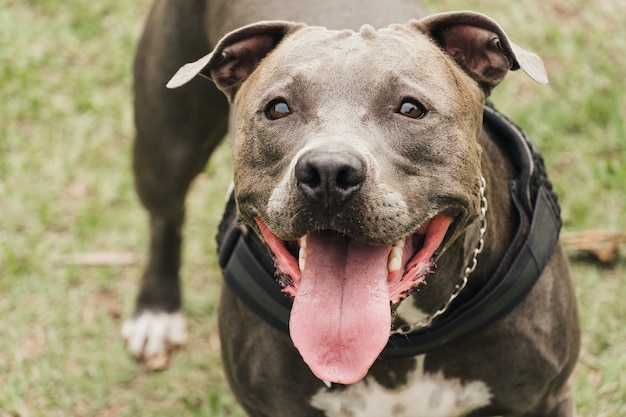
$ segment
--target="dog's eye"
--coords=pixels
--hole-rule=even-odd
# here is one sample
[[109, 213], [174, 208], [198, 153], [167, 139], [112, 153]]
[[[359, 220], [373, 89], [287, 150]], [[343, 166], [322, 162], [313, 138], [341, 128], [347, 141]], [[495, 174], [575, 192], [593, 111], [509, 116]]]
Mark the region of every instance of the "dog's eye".
[[424, 117], [427, 113], [427, 111], [423, 105], [417, 101], [410, 99], [405, 99], [401, 104], [398, 110], [398, 113], [404, 116], [415, 119], [420, 119]]
[[281, 99], [277, 99], [270, 102], [267, 106], [265, 110], [266, 117], [271, 120], [276, 120], [287, 116], [291, 114], [291, 110], [289, 106], [285, 101]]

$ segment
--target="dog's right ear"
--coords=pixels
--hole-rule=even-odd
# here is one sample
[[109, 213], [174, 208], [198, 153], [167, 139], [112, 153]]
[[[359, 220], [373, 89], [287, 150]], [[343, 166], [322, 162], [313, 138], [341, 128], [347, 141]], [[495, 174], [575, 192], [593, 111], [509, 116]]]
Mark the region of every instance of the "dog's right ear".
[[304, 25], [283, 21], [264, 21], [237, 29], [223, 37], [212, 52], [196, 61], [183, 65], [169, 81], [166, 86], [171, 89], [179, 87], [187, 83], [199, 74], [214, 81], [218, 88], [226, 94], [231, 101], [240, 86], [258, 66], [259, 62], [269, 54], [281, 41], [285, 36], [304, 27]]

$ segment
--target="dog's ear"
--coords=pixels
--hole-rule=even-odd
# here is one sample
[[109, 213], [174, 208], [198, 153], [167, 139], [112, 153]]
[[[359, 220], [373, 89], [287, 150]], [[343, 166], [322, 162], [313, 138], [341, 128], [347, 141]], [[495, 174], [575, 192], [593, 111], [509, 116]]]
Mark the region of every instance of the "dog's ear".
[[265, 21], [242, 27], [232, 32], [223, 37], [212, 52], [196, 61], [182, 66], [166, 85], [172, 89], [182, 86], [198, 75], [204, 76], [214, 81], [218, 88], [224, 92], [232, 102], [236, 92], [240, 86], [258, 66], [259, 62], [275, 48], [285, 36], [305, 26], [304, 25], [283, 21]]
[[541, 58], [532, 52], [527, 51], [511, 42], [506, 34], [498, 24], [490, 18], [482, 14], [468, 11], [436, 14], [411, 23], [411, 26], [427, 34], [433, 39], [471, 76], [480, 84], [488, 95], [494, 87], [502, 81], [508, 70], [522, 69], [533, 79], [542, 84], [547, 84], [548, 80]]

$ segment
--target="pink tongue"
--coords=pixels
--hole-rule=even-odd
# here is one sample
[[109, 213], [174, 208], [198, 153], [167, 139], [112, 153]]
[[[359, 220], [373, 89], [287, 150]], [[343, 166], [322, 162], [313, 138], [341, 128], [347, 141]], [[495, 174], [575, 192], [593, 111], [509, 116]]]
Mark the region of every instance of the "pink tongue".
[[307, 235], [307, 258], [299, 289], [294, 301], [290, 319], [290, 334], [294, 344], [313, 373], [322, 380], [344, 384], [352, 384], [363, 378], [388, 341], [391, 323], [387, 262], [391, 246], [372, 246], [332, 233], [314, 232]]

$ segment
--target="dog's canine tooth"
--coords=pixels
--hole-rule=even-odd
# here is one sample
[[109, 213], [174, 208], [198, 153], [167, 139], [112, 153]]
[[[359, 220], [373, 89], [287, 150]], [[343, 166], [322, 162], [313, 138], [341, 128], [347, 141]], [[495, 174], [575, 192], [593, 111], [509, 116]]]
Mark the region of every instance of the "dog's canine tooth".
[[303, 271], [305, 267], [305, 263], [307, 255], [306, 244], [306, 236], [305, 236], [300, 239], [299, 259], [298, 259], [300, 271]]
[[306, 248], [300, 248], [299, 255], [299, 261], [298, 259], [300, 271], [303, 271], [305, 267], [306, 257]]
[[402, 247], [394, 245], [389, 253], [388, 264], [388, 272], [392, 273], [400, 270], [402, 265], [403, 251]]

